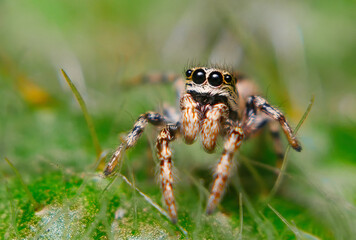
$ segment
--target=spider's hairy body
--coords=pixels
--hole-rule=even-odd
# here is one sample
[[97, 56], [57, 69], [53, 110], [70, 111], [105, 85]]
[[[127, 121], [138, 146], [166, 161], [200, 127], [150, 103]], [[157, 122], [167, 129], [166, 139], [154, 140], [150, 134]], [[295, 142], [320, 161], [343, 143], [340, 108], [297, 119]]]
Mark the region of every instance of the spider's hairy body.
[[[186, 80], [178, 79], [176, 85], [179, 89], [180, 99], [180, 115], [173, 114], [171, 109], [166, 110], [164, 115], [158, 113], [150, 112], [141, 115], [124, 141], [114, 153], [104, 171], [105, 175], [111, 174], [126, 149], [133, 147], [144, 130], [148, 123], [162, 128], [155, 143], [160, 164], [160, 178], [163, 194], [170, 218], [174, 224], [177, 220], [177, 214], [173, 189], [172, 162], [172, 153], [169, 143], [182, 135], [187, 144], [193, 144], [199, 135], [205, 151], [209, 153], [214, 151], [218, 137], [222, 136], [225, 140], [222, 154], [214, 172], [214, 181], [208, 201], [206, 210], [208, 214], [212, 213], [220, 201], [227, 183], [234, 154], [240, 146], [243, 140], [252, 136], [268, 123], [273, 137], [278, 158], [283, 160], [283, 155], [278, 128], [276, 130], [276, 123], [280, 124], [288, 141], [295, 150], [300, 151], [301, 147], [282, 113], [276, 108], [270, 105], [266, 100], [259, 96], [243, 81], [237, 82], [237, 78], [227, 71], [216, 68], [202, 67], [197, 67], [186, 70]], [[243, 90], [239, 96], [239, 89]], [[183, 86], [182, 81], [185, 81]]]

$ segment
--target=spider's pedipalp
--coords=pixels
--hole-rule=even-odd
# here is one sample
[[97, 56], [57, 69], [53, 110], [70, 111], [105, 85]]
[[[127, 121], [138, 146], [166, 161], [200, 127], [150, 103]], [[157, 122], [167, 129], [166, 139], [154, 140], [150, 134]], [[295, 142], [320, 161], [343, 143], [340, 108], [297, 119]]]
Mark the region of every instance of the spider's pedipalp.
[[198, 133], [200, 129], [200, 123], [202, 116], [202, 114], [198, 108], [199, 103], [197, 103], [189, 93], [185, 93], [182, 97], [180, 101], [182, 128], [182, 132], [185, 140], [187, 144], [192, 144], [195, 140]]
[[294, 135], [292, 130], [285, 118], [283, 114], [276, 108], [272, 106], [263, 98], [259, 96], [250, 96], [246, 102], [246, 106], [244, 124], [244, 131], [247, 136], [253, 132], [255, 118], [256, 120], [257, 110], [259, 110], [263, 112], [273, 119], [279, 122], [285, 135], [286, 135], [288, 141], [293, 148], [298, 152], [302, 149], [300, 144]]
[[167, 125], [164, 129], [163, 128], [157, 138], [156, 146], [157, 150], [158, 158], [160, 162], [160, 177], [161, 185], [165, 202], [168, 208], [168, 212], [172, 222], [175, 223], [177, 222], [177, 215], [173, 190], [172, 164], [171, 160], [172, 154], [171, 150], [169, 146], [169, 142], [175, 139], [175, 136], [179, 129], [178, 125]]
[[209, 152], [213, 151], [216, 145], [217, 138], [219, 134], [221, 126], [221, 121], [226, 120], [229, 114], [229, 110], [226, 104], [220, 103], [215, 105], [211, 108], [206, 111], [204, 120], [203, 121], [201, 128], [201, 133], [202, 143], [206, 151]]
[[104, 171], [105, 176], [107, 176], [111, 174], [114, 170], [116, 166], [119, 162], [122, 157], [125, 150], [130, 148], [134, 146], [142, 134], [144, 130], [148, 123], [150, 123], [156, 126], [160, 126], [166, 124], [166, 122], [165, 117], [158, 113], [152, 112], [148, 112], [146, 113], [141, 115], [136, 121], [132, 129], [126, 137], [123, 143], [120, 144], [113, 154], [110, 160], [107, 164]]
[[223, 153], [217, 166], [214, 173], [215, 177], [214, 183], [208, 200], [207, 208], [206, 210], [207, 214], [211, 214], [213, 212], [220, 201], [223, 193], [226, 186], [227, 180], [229, 176], [229, 171], [232, 164], [232, 161], [234, 154], [240, 146], [244, 137], [243, 131], [241, 127], [236, 125], [230, 129], [228, 133], [226, 141], [225, 141]]

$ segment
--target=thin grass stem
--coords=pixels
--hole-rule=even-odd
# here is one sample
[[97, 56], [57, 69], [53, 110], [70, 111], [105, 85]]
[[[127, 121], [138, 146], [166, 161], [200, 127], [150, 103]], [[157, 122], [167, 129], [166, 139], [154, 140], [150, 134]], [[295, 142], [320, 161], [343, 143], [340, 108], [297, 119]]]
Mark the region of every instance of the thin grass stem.
[[[290, 150], [290, 145], [288, 145], [285, 152], [283, 162], [279, 174], [275, 183], [267, 199], [267, 202], [276, 194], [280, 186], [283, 179], [284, 174], [286, 170], [288, 164], [287, 157]], [[311, 110], [314, 103], [315, 98], [314, 95], [313, 95], [307, 108], [298, 124], [295, 129], [294, 134], [296, 135], [298, 131], [308, 116]]]
[[242, 240], [243, 236], [243, 197], [241, 191], [239, 194], [239, 215], [240, 225], [240, 229], [238, 237], [239, 240]]
[[19, 179], [22, 186], [25, 191], [27, 196], [31, 202], [33, 207], [35, 211], [39, 210], [41, 207], [41, 206], [34, 198], [28, 187], [25, 183], [20, 173], [17, 169], [11, 162], [8, 158], [4, 157], [5, 160], [9, 165], [15, 173], [18, 178]]
[[297, 239], [304, 239], [304, 238], [298, 228], [289, 223], [280, 213], [269, 204], [267, 204], [268, 206], [282, 221], [294, 234]]
[[[156, 203], [148, 196], [136, 187], [123, 175], [122, 174], [118, 174], [124, 181], [127, 184], [132, 188], [136, 190], [148, 203], [164, 216], [170, 221], [170, 218], [167, 212], [168, 211], [166, 211]], [[188, 236], [188, 232], [182, 226], [178, 224], [176, 224], [176, 225], [181, 232], [182, 233], [186, 236]]]
[[15, 201], [14, 203], [13, 198], [10, 189], [6, 180], [4, 180], [4, 184], [7, 192], [7, 195], [10, 206], [10, 211], [11, 215], [10, 216], [10, 220], [16, 236], [19, 240], [20, 238], [20, 236], [18, 230], [16, 218], [17, 218], [17, 214], [15, 208]]
[[71, 89], [71, 90], [78, 102], [82, 111], [87, 124], [88, 128], [89, 129], [92, 141], [95, 148], [97, 158], [101, 158], [100, 157], [102, 151], [101, 148], [95, 129], [92, 119], [90, 116], [85, 103], [81, 95], [74, 84], [69, 77], [66, 72], [62, 69], [61, 68], [61, 72], [65, 79]]

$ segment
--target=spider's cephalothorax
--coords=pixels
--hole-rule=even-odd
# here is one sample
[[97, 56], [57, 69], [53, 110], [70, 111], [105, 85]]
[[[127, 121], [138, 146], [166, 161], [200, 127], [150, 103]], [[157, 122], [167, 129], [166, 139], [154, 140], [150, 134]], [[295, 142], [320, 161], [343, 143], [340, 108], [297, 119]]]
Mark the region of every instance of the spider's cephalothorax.
[[177, 221], [177, 215], [173, 191], [172, 165], [171, 161], [172, 153], [168, 144], [181, 134], [187, 144], [191, 144], [200, 136], [203, 147], [209, 153], [214, 150], [219, 136], [224, 137], [224, 145], [222, 155], [214, 173], [215, 178], [207, 205], [207, 213], [212, 213], [220, 201], [228, 179], [233, 157], [243, 140], [253, 135], [267, 124], [270, 128], [279, 160], [283, 159], [283, 151], [278, 130], [275, 123], [279, 122], [290, 144], [295, 150], [300, 151], [301, 147], [294, 135], [283, 114], [276, 108], [272, 106], [263, 98], [255, 94], [244, 80], [237, 82], [237, 78], [227, 71], [215, 68], [201, 67], [196, 67], [187, 70], [185, 74], [185, 80], [178, 77], [176, 86], [185, 86], [179, 91], [180, 103], [180, 114], [172, 114], [172, 110], [167, 108], [164, 115], [153, 112], [148, 112], [140, 116], [122, 144], [115, 151], [104, 171], [105, 176], [111, 174], [126, 149], [133, 147], [142, 134], [145, 127], [150, 123], [161, 128], [156, 144], [157, 151], [160, 164], [160, 177], [163, 194], [172, 223]]

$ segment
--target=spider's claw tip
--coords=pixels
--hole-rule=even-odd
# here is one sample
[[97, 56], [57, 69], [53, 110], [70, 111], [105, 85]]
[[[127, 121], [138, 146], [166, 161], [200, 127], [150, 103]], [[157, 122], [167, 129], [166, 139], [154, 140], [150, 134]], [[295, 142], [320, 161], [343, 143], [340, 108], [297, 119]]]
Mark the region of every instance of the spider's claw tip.
[[172, 218], [171, 219], [172, 224], [177, 224], [177, 217], [174, 217]]
[[299, 144], [295, 146], [291, 146], [294, 147], [292, 148], [299, 152], [301, 152], [302, 148], [300, 144]]
[[215, 210], [211, 208], [207, 208], [206, 210], [206, 214], [209, 215], [211, 215], [214, 211]]
[[106, 168], [103, 173], [104, 173], [105, 178], [106, 177], [109, 176], [112, 172], [107, 168]]

